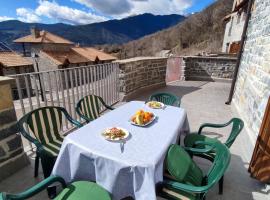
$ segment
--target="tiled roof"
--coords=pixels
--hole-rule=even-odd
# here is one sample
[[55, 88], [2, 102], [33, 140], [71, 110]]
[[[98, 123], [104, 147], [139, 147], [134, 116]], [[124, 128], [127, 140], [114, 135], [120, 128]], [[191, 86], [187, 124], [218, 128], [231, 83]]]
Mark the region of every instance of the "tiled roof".
[[116, 58], [110, 55], [97, 50], [93, 48], [85, 47], [73, 47], [75, 48], [71, 48], [70, 51], [65, 52], [59, 51], [47, 51], [43, 50], [42, 52], [49, 58], [57, 65], [61, 65], [68, 61], [69, 63], [76, 64], [81, 63], [94, 62], [98, 57], [98, 60], [103, 61], [107, 61], [116, 60]]
[[22, 66], [26, 66], [33, 65], [32, 62], [29, 61], [25, 58], [14, 52], [0, 52], [0, 64], [4, 66], [5, 67], [11, 67]]
[[101, 61], [112, 60], [116, 60], [116, 57], [112, 56], [111, 55], [98, 50], [93, 48], [87, 47], [75, 47], [71, 49], [83, 56], [87, 58], [91, 61], [95, 61], [97, 57]]
[[42, 30], [44, 31], [40, 31], [40, 37], [35, 38], [32, 34], [31, 36], [31, 34], [21, 38], [14, 40], [15, 43], [50, 43], [67, 44], [74, 44], [74, 43], [70, 41], [59, 36], [53, 34], [49, 32]]
[[77, 53], [72, 50], [66, 52], [52, 51], [43, 51], [45, 50], [41, 51], [57, 65], [61, 65], [68, 61], [68, 62], [72, 64], [85, 63], [89, 62], [90, 61], [86, 58]]

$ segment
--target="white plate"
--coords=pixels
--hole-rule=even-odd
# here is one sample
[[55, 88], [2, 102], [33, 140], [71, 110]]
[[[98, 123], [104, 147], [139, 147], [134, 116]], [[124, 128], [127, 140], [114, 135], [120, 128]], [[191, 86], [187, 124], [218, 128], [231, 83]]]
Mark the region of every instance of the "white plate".
[[143, 127], [147, 126], [153, 122], [154, 122], [154, 121], [156, 118], [157, 117], [153, 114], [154, 115], [152, 119], [150, 119], [152, 120], [147, 123], [142, 125], [137, 124], [130, 119], [130, 123], [133, 125]]
[[112, 139], [108, 137], [107, 137], [104, 135], [102, 134], [112, 128], [114, 128], [114, 127], [110, 127], [110, 128], [105, 129], [101, 134], [102, 137], [109, 141], [119, 141], [124, 140], [128, 137], [130, 133], [125, 129], [120, 127], [115, 127], [115, 128], [122, 130], [125, 134], [125, 135], [122, 139], [118, 138]]
[[[166, 106], [161, 102], [155, 101], [151, 101], [146, 103], [149, 108], [156, 109], [162, 109]], [[157, 108], [152, 107], [148, 104], [151, 102], [156, 102], [160, 103], [161, 107]]]

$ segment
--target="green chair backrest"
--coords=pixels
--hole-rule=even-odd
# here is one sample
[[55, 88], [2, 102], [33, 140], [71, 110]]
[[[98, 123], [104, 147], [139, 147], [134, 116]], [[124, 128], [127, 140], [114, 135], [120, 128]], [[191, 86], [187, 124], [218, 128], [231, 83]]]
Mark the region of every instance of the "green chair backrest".
[[63, 141], [63, 136], [61, 133], [63, 130], [63, 108], [59, 107], [49, 106], [51, 107], [42, 107], [34, 110], [27, 114], [22, 118], [23, 122], [23, 127], [19, 127], [24, 129], [24, 133], [29, 133], [33, 138], [33, 136], [45, 147], [47, 151], [54, 155], [57, 155], [60, 149], [61, 145]]
[[101, 103], [98, 96], [94, 95], [89, 95], [83, 98], [77, 103], [76, 110], [80, 116], [88, 121], [91, 120], [93, 120], [98, 118], [100, 113], [100, 109]]
[[166, 105], [168, 105], [180, 107], [180, 99], [174, 95], [169, 93], [158, 93], [151, 95], [149, 99], [151, 101], [158, 101], [164, 103]]
[[204, 180], [204, 176], [202, 171], [192, 159], [186, 151], [178, 145], [171, 145], [168, 151], [166, 159], [166, 168], [171, 175], [179, 182], [190, 185], [197, 186], [204, 186], [208, 190], [217, 183], [224, 174], [230, 162], [230, 154], [229, 150], [225, 144], [218, 142], [210, 145], [214, 145], [213, 151], [215, 152], [215, 157], [211, 167], [208, 172], [206, 177], [206, 181]]
[[209, 189], [213, 186], [219, 181], [226, 171], [229, 165], [231, 157], [230, 151], [229, 151], [228, 147], [220, 142], [216, 142], [214, 145], [214, 149], [213, 149], [215, 153], [215, 157], [211, 167], [207, 174], [207, 185], [209, 188]]
[[201, 186], [203, 179], [203, 173], [202, 171], [191, 158], [187, 152], [184, 149], [177, 145], [171, 145], [168, 151], [166, 159], [166, 168], [170, 174], [171, 175], [179, 182], [184, 183], [195, 186]]
[[230, 120], [228, 124], [232, 123], [232, 129], [230, 134], [228, 138], [225, 143], [225, 144], [229, 149], [231, 146], [234, 142], [237, 137], [243, 128], [244, 127], [244, 123], [241, 119], [237, 118], [234, 118]]

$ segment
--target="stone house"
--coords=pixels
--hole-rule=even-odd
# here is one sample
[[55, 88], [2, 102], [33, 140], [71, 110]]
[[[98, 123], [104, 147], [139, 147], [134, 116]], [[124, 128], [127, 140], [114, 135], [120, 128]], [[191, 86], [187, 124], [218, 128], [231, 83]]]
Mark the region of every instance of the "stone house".
[[[34, 72], [34, 68], [32, 62], [29, 60], [14, 52], [10, 51], [1, 51], [0, 54], [0, 76], [6, 76], [18, 74]], [[26, 84], [24, 79], [19, 79], [18, 78], [23, 97], [27, 96]], [[18, 97], [18, 91], [17, 87], [15, 83], [11, 84], [12, 87], [13, 96], [16, 100]], [[30, 87], [30, 91], [32, 91], [31, 89]]]
[[247, 10], [248, 0], [234, 0], [232, 11], [232, 12], [223, 19], [226, 24], [225, 32], [224, 37], [222, 49], [222, 52], [227, 53], [238, 53], [240, 47], [240, 43], [246, 18], [247, 12]]
[[246, 126], [250, 132], [251, 141], [255, 142], [261, 126], [266, 107], [270, 94], [270, 0], [254, 0], [253, 10], [249, 22], [240, 65], [233, 99], [234, 104], [245, 121]]
[[108, 63], [117, 59], [110, 55], [90, 47], [81, 47], [77, 46], [72, 42], [66, 39], [46, 31], [40, 31], [35, 28], [31, 28], [31, 34], [13, 41], [16, 43], [22, 44], [23, 50], [24, 55], [27, 55], [29, 50], [33, 58], [34, 56], [36, 61], [35, 65], [36, 71], [44, 71], [81, 66], [103, 63]]

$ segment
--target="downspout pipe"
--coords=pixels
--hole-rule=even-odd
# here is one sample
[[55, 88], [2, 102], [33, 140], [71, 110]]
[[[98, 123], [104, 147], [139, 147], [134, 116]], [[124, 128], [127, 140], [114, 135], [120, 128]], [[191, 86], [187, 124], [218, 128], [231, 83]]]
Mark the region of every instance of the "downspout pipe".
[[236, 67], [235, 65], [235, 69], [232, 82], [230, 91], [229, 96], [227, 102], [225, 102], [225, 104], [230, 105], [233, 97], [234, 92], [237, 79], [239, 69], [241, 62], [241, 60], [244, 48], [245, 41], [247, 36], [246, 37], [249, 21], [251, 17], [251, 13], [252, 7], [254, 0], [249, 0], [247, 13], [247, 17], [245, 21], [245, 22], [241, 39], [240, 50], [238, 53]]

